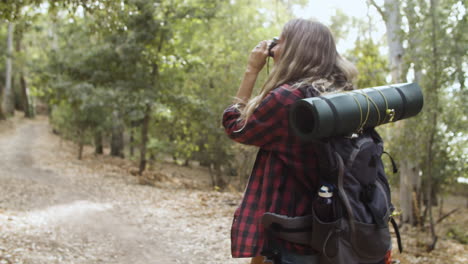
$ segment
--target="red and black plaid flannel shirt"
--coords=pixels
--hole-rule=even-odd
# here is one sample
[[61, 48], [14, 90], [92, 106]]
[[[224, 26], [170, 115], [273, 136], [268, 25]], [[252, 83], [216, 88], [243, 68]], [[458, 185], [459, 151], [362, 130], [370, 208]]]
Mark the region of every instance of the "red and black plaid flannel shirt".
[[[305, 97], [302, 89], [290, 89], [290, 85], [283, 85], [273, 90], [268, 94], [246, 122], [245, 128], [239, 131], [243, 124], [238, 119], [240, 115], [239, 111], [233, 106], [227, 108], [223, 115], [223, 125], [230, 138], [241, 143], [260, 147], [242, 202], [235, 213], [231, 233], [231, 248], [233, 257], [252, 257], [260, 255], [264, 241], [264, 232], [261, 223], [261, 217], [266, 211], [289, 216], [300, 216], [311, 214], [313, 193], [318, 183], [317, 159], [314, 145], [310, 143], [303, 143], [290, 131], [288, 118], [289, 106], [296, 101]], [[282, 242], [287, 249], [302, 254], [310, 252], [309, 248], [284, 242]]]

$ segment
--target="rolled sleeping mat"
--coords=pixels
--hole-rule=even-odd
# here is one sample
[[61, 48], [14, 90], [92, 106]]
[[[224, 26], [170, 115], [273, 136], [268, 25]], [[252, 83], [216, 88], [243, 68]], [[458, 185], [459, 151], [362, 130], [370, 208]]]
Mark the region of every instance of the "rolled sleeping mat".
[[301, 140], [308, 141], [317, 140], [329, 137], [351, 135], [359, 132], [366, 128], [375, 127], [384, 124], [408, 118], [417, 115], [421, 110], [423, 106], [423, 95], [421, 89], [417, 83], [404, 83], [363, 89], [358, 90], [324, 94], [323, 96], [307, 98], [300, 100], [293, 104], [290, 110], [289, 117], [290, 124], [293, 131]]

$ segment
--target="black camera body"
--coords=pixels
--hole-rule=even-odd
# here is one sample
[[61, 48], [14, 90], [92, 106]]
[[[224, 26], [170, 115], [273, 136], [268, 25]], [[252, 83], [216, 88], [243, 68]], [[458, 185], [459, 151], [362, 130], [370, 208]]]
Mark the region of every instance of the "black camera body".
[[272, 52], [272, 48], [278, 44], [279, 39], [278, 37], [274, 37], [270, 43], [268, 47], [268, 56], [273, 57], [274, 57], [274, 53]]

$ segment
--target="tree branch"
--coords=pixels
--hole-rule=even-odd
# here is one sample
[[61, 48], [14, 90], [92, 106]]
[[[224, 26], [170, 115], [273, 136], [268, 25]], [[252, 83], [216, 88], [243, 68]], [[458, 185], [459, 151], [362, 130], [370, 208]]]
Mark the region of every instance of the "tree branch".
[[436, 224], [440, 223], [441, 222], [446, 218], [459, 210], [459, 208], [457, 208], [440, 217], [436, 222]]
[[385, 10], [384, 10], [378, 5], [377, 4], [375, 1], [376, 0], [368, 0], [368, 3], [376, 8], [376, 9], [380, 14], [381, 15], [383, 20], [385, 21], [387, 20], [387, 16], [386, 15]]

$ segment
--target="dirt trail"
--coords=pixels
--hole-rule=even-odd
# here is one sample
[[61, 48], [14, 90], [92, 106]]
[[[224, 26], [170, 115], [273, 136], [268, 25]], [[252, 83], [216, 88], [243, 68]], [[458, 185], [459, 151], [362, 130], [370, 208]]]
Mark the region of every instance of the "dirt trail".
[[[167, 175], [159, 187], [141, 186], [122, 164], [129, 161], [107, 156], [93, 156], [91, 147], [86, 149], [83, 160], [76, 160], [76, 146], [51, 133], [46, 119], [39, 117], [35, 120], [16, 120], [0, 123], [0, 264], [52, 264], [92, 264], [96, 263], [139, 264], [181, 263], [186, 264], [247, 264], [247, 259], [231, 259], [229, 233], [232, 216], [241, 194], [233, 192], [222, 193], [213, 191], [206, 187], [209, 177], [207, 173], [199, 168], [188, 168], [165, 164], [153, 164], [153, 171]], [[426, 253], [420, 242], [426, 236], [415, 229], [405, 228], [402, 232], [406, 253], [394, 255], [403, 264], [463, 264], [468, 262], [468, 246], [443, 237], [438, 241], [437, 250]], [[464, 228], [468, 225], [464, 205], [457, 204], [461, 211], [445, 220], [443, 226], [459, 226]], [[443, 236], [443, 228], [439, 225], [438, 232]]]
[[138, 185], [136, 179], [107, 163], [105, 158], [94, 158], [91, 154], [83, 161], [79, 161], [74, 158], [73, 147], [52, 134], [45, 118], [33, 121], [26, 120], [15, 122], [15, 128], [0, 133], [0, 264], [7, 263], [133, 263], [137, 264], [160, 263], [245, 263], [245, 260], [234, 260], [229, 257], [229, 235], [230, 213], [235, 196], [203, 191], [153, 187]]

